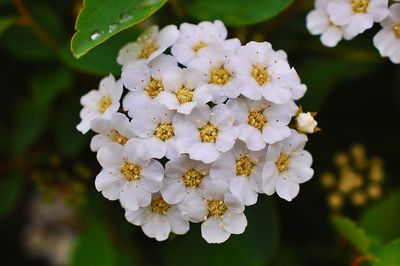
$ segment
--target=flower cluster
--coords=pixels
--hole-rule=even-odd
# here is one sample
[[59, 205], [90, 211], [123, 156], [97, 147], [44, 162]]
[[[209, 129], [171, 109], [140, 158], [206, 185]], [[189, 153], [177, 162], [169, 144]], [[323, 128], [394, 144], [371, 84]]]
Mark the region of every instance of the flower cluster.
[[321, 41], [325, 46], [332, 47], [336, 46], [342, 39], [350, 40], [373, 26], [374, 22], [380, 23], [382, 29], [377, 33], [373, 39], [373, 43], [380, 53], [382, 57], [387, 57], [394, 63], [400, 63], [400, 3], [394, 3], [389, 6], [388, 0], [315, 0], [315, 9], [310, 12], [307, 17], [307, 27], [311, 34], [316, 35], [321, 35]]
[[[238, 39], [227, 39], [227, 30], [221, 21], [210, 22], [202, 22], [197, 25], [183, 23], [180, 28], [170, 25], [160, 30], [155, 26], [149, 28], [135, 42], [127, 44], [120, 50], [117, 60], [122, 66], [121, 79], [117, 81], [111, 75], [103, 79], [98, 90], [94, 90], [82, 97], [81, 123], [76, 127], [84, 133], [91, 129], [96, 133], [91, 142], [91, 149], [97, 153], [97, 158], [103, 169], [96, 178], [95, 183], [97, 190], [110, 200], [118, 200], [126, 211], [125, 216], [128, 221], [141, 227], [145, 234], [160, 241], [167, 239], [170, 233], [185, 234], [189, 229], [189, 222], [201, 222], [201, 234], [208, 243], [220, 243], [226, 241], [231, 234], [240, 234], [244, 232], [247, 222], [244, 212], [246, 206], [255, 204], [259, 193], [270, 195], [276, 193], [289, 202], [299, 193], [299, 184], [308, 181], [313, 175], [311, 154], [303, 149], [307, 141], [306, 133], [314, 132], [317, 123], [309, 113], [300, 113], [294, 101], [302, 97], [306, 90], [294, 68], [289, 65], [285, 51], [274, 51], [269, 43], [250, 42], [243, 46]], [[124, 88], [128, 91], [121, 101]]]

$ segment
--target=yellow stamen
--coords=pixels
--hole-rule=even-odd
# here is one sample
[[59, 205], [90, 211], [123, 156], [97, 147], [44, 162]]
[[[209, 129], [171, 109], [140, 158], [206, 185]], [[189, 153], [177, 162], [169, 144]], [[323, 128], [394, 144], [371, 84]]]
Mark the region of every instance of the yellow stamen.
[[280, 174], [288, 170], [290, 162], [289, 157], [289, 155], [285, 153], [281, 153], [279, 157], [275, 163], [276, 166]]
[[358, 13], [365, 13], [367, 12], [370, 0], [352, 0], [351, 3], [353, 11], [353, 12]]
[[207, 46], [207, 43], [203, 42], [200, 41], [200, 42], [195, 43], [192, 47], [192, 49], [196, 54], [203, 48]]
[[240, 158], [240, 159], [236, 161], [236, 175], [239, 176], [250, 176], [252, 173], [255, 165], [253, 161], [246, 155], [245, 155]]
[[111, 129], [109, 136], [112, 141], [117, 143], [121, 145], [125, 145], [127, 143], [128, 139], [128, 138], [118, 132], [117, 130], [113, 129], [112, 131]]
[[225, 205], [224, 201], [220, 200], [215, 200], [211, 201], [208, 201], [208, 216], [213, 216], [222, 217], [227, 209], [226, 205]]
[[145, 59], [149, 58], [152, 53], [158, 49], [158, 48], [157, 44], [153, 41], [149, 41], [148, 43], [144, 45], [144, 46], [141, 50], [139, 56], [140, 59]]
[[98, 104], [98, 110], [102, 115], [109, 107], [110, 105], [111, 107], [112, 101], [112, 100], [110, 96], [103, 96], [100, 100]]
[[262, 111], [250, 111], [248, 115], [248, 124], [254, 127], [255, 128], [262, 130], [262, 129], [267, 123], [267, 121]]
[[199, 134], [202, 142], [215, 143], [216, 139], [218, 135], [219, 130], [209, 122], [201, 128], [199, 130]]
[[189, 89], [185, 87], [183, 87], [179, 89], [175, 92], [175, 95], [180, 104], [185, 104], [183, 103], [191, 102], [193, 98], [193, 89]]
[[167, 215], [167, 213], [170, 207], [170, 205], [161, 198], [156, 198], [152, 199], [150, 206], [151, 207], [151, 211], [154, 213], [162, 215]]
[[209, 83], [219, 85], [224, 85], [232, 78], [232, 74], [222, 66], [221, 67], [213, 69], [210, 72], [210, 78]]
[[161, 81], [151, 78], [150, 82], [147, 84], [146, 89], [145, 89], [148, 95], [152, 98], [157, 97], [160, 92], [164, 90], [164, 87]]
[[123, 175], [125, 177], [126, 181], [132, 181], [137, 180], [140, 178], [141, 172], [141, 166], [136, 164], [125, 161], [121, 167], [120, 171]]
[[399, 25], [395, 25], [393, 28], [394, 34], [395, 32], [396, 37], [400, 39], [400, 23]]
[[182, 177], [182, 178], [186, 187], [196, 188], [200, 186], [202, 179], [205, 176], [198, 171], [194, 169], [189, 169]]
[[261, 86], [268, 82], [269, 80], [269, 75], [265, 67], [264, 67], [260, 65], [256, 64], [257, 65], [253, 65], [251, 72], [252, 77], [256, 80], [257, 83]]
[[174, 136], [174, 129], [172, 125], [172, 123], [159, 123], [155, 130], [153, 134], [159, 138], [160, 140], [165, 141], [169, 139]]

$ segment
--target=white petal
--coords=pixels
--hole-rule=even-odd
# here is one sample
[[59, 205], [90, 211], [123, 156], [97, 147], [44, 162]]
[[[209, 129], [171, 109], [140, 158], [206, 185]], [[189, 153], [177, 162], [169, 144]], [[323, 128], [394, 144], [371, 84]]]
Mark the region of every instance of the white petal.
[[168, 221], [167, 217], [159, 215], [152, 215], [148, 222], [142, 225], [142, 229], [145, 234], [149, 237], [154, 238], [158, 241], [163, 241], [167, 239], [171, 231], [171, 227]]
[[242, 213], [237, 214], [233, 214], [227, 213], [223, 218], [222, 220], [223, 226], [225, 230], [232, 234], [241, 234], [244, 232], [247, 225], [247, 221], [246, 216]]
[[144, 90], [149, 82], [150, 80], [150, 70], [146, 63], [142, 61], [138, 61], [138, 62], [133, 63], [126, 66], [123, 71], [121, 75], [121, 78], [123, 83], [126, 88], [132, 91], [137, 91]]
[[186, 191], [185, 187], [183, 183], [180, 179], [176, 179], [164, 178], [163, 185], [162, 190], [161, 188], [161, 193], [165, 201], [170, 204], [176, 204], [180, 202], [184, 199], [186, 192]]
[[247, 176], [237, 176], [232, 179], [232, 180], [230, 184], [230, 190], [233, 195], [244, 204], [247, 206], [255, 204], [257, 201], [258, 194], [251, 187]]
[[124, 186], [123, 186], [121, 190], [120, 197], [121, 205], [125, 208], [129, 210], [135, 211], [141, 207], [145, 207], [149, 205], [151, 201], [151, 194], [139, 186], [139, 182], [135, 181], [130, 181], [132, 182], [126, 182]]
[[330, 22], [329, 19], [328, 15], [322, 10], [313, 10], [308, 14], [306, 18], [307, 28], [310, 32], [311, 34], [318, 35], [324, 32], [328, 27]]
[[321, 36], [321, 43], [328, 47], [332, 47], [336, 46], [339, 41], [341, 40], [343, 35], [342, 30], [337, 27], [329, 27]]
[[240, 136], [239, 134], [239, 139], [245, 142], [246, 143], [249, 150], [256, 151], [263, 150], [261, 149], [265, 148], [266, 144], [262, 137], [262, 134], [258, 129], [251, 126], [247, 124], [243, 124], [239, 126]]
[[127, 210], [125, 213], [125, 218], [131, 223], [135, 225], [139, 226], [145, 223], [149, 218], [148, 209], [146, 208], [141, 208], [135, 211], [131, 211]]
[[202, 223], [201, 228], [201, 233], [203, 238], [209, 243], [220, 243], [224, 242], [229, 238], [230, 234], [230, 233], [225, 230], [222, 225], [221, 219], [213, 217], [210, 217]]
[[288, 126], [277, 127], [273, 126], [267, 126], [263, 128], [262, 136], [264, 141], [269, 144], [272, 144], [279, 141], [283, 140], [283, 139], [288, 137], [291, 135], [291, 131]]
[[263, 176], [263, 183], [262, 188], [264, 192], [268, 195], [273, 195], [276, 189], [276, 185], [278, 180], [278, 173], [274, 162], [272, 162], [268, 161], [265, 165], [263, 169], [262, 178]]
[[235, 143], [236, 140], [239, 134], [239, 129], [236, 127], [234, 126], [230, 128], [230, 129], [222, 131], [219, 132], [216, 141], [215, 145], [218, 150], [222, 152], [225, 152], [231, 149]]
[[182, 215], [179, 210], [176, 206], [172, 206], [168, 211], [168, 212], [167, 216], [173, 233], [180, 235], [187, 233], [189, 230], [189, 223]]
[[123, 146], [116, 144], [112, 143], [102, 148], [98, 151], [97, 155], [97, 159], [102, 167], [104, 168], [111, 169], [118, 169], [121, 165], [123, 160], [124, 152]]
[[164, 176], [164, 169], [161, 164], [161, 163], [155, 160], [153, 160], [149, 165], [141, 170], [141, 174], [140, 181], [141, 184], [147, 191], [152, 192], [156, 192], [160, 190], [162, 186], [162, 180]]
[[199, 160], [205, 163], [210, 163], [218, 159], [220, 153], [217, 149], [215, 144], [213, 143], [195, 143], [189, 150], [189, 155], [191, 159], [195, 160]]
[[288, 201], [290, 201], [294, 198], [296, 197], [299, 192], [299, 184], [294, 182], [288, 178], [285, 178], [279, 177], [276, 184], [276, 191], [279, 196], [280, 197]]

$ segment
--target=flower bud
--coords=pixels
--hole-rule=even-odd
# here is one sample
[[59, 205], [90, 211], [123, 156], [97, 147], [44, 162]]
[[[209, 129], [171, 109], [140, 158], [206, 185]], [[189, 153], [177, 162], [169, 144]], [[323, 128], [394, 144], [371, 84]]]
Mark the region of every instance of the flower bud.
[[317, 125], [318, 124], [310, 112], [306, 112], [308, 113], [300, 113], [296, 118], [296, 126], [299, 131], [303, 133], [311, 133], [315, 132]]

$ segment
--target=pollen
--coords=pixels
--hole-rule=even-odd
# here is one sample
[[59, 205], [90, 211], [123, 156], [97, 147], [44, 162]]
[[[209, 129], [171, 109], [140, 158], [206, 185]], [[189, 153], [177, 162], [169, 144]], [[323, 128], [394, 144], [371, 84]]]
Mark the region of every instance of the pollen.
[[282, 173], [288, 170], [290, 162], [289, 157], [289, 155], [285, 153], [281, 153], [279, 157], [275, 163], [277, 170], [278, 168], [279, 173]]
[[175, 92], [175, 95], [180, 104], [185, 104], [183, 103], [191, 102], [193, 98], [193, 89], [189, 89], [185, 87], [183, 87], [179, 89]]
[[225, 205], [224, 201], [220, 200], [211, 200], [213, 201], [208, 201], [208, 215], [209, 217], [212, 216], [222, 217], [226, 211], [227, 209], [226, 205]]
[[256, 111], [252, 110], [254, 111], [250, 111], [248, 115], [248, 124], [260, 130], [267, 124], [267, 121], [262, 111]]
[[195, 43], [192, 47], [192, 49], [196, 54], [203, 48], [207, 46], [207, 43], [203, 42], [200, 41], [200, 42]]
[[229, 82], [231, 80], [232, 76], [232, 74], [222, 66], [221, 67], [213, 69], [210, 72], [210, 78], [209, 83], [218, 85], [222, 86]]
[[152, 98], [157, 97], [160, 92], [164, 90], [164, 87], [161, 81], [151, 78], [150, 82], [147, 84], [146, 89], [145, 88], [147, 94]]
[[245, 155], [240, 158], [240, 159], [236, 161], [236, 175], [239, 176], [249, 176], [252, 174], [254, 167], [255, 164], [254, 163], [247, 155]]
[[195, 188], [199, 187], [204, 176], [203, 174], [202, 174], [198, 171], [194, 169], [189, 169], [187, 172], [186, 171], [182, 177], [184, 183], [186, 187]]
[[218, 132], [219, 132], [218, 128], [214, 126], [209, 122], [210, 123], [208, 123], [199, 129], [199, 134], [202, 142], [215, 143], [218, 136]]
[[167, 213], [170, 207], [171, 206], [160, 197], [158, 198], [153, 198], [150, 205], [151, 211], [156, 214], [163, 215], [167, 215]]
[[354, 13], [365, 13], [367, 12], [370, 1], [371, 0], [352, 0], [351, 2], [352, 8]]
[[253, 65], [251, 72], [252, 77], [253, 77], [258, 84], [259, 85], [261, 86], [268, 82], [270, 78], [269, 79], [269, 75], [265, 67], [264, 67], [260, 65], [256, 64], [257, 65]]
[[393, 28], [393, 30], [397, 38], [400, 39], [400, 23], [399, 25], [395, 25]]
[[152, 53], [158, 49], [158, 45], [153, 41], [149, 41], [149, 42], [145, 44], [143, 48], [141, 50], [139, 54], [139, 58], [141, 59], [145, 59], [149, 58]]
[[141, 172], [141, 166], [136, 164], [125, 161], [122, 165], [120, 171], [123, 175], [125, 177], [126, 181], [132, 181], [137, 180], [140, 178]]
[[117, 143], [121, 145], [125, 145], [127, 143], [128, 139], [128, 138], [118, 132], [118, 131], [114, 129], [110, 132], [109, 136], [112, 141]]
[[174, 129], [172, 125], [172, 123], [159, 123], [154, 131], [154, 133], [153, 134], [163, 141], [167, 141], [169, 139], [174, 136]]
[[100, 100], [98, 104], [98, 111], [102, 114], [111, 106], [112, 102], [112, 100], [110, 96], [103, 96]]

